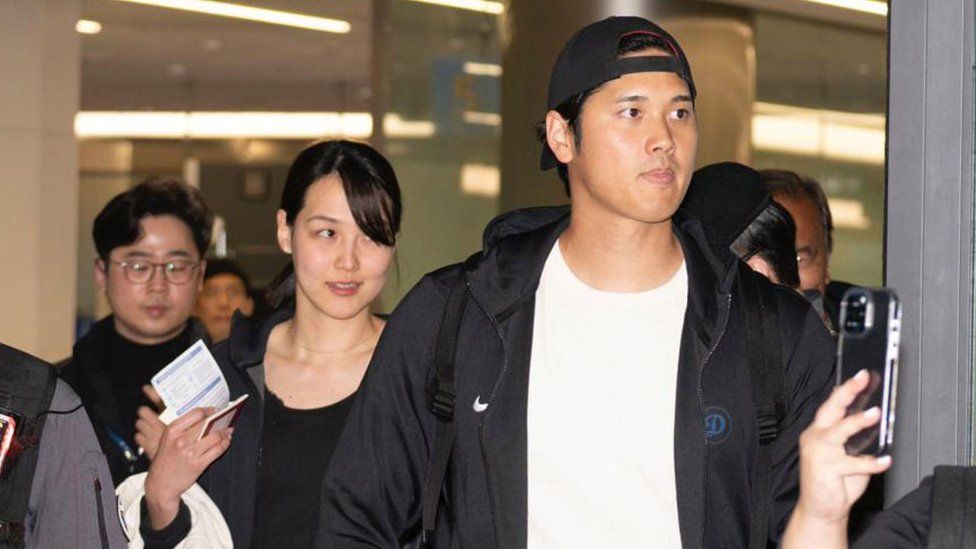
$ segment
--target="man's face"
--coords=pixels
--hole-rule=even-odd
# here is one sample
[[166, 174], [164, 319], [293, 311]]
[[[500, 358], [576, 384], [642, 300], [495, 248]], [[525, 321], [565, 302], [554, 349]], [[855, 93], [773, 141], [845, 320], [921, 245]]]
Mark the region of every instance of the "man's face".
[[817, 289], [823, 294], [829, 281], [829, 257], [826, 245], [826, 237], [819, 211], [815, 203], [805, 196], [794, 196], [778, 194], [773, 198], [791, 214], [796, 226], [796, 244], [799, 273], [802, 290]]
[[204, 324], [214, 342], [225, 339], [229, 336], [232, 318], [234, 311], [239, 310], [245, 315], [249, 316], [253, 313], [254, 305], [241, 278], [231, 273], [222, 273], [207, 278], [203, 283], [203, 288], [198, 298], [194, 313]]
[[645, 72], [629, 74], [608, 82], [587, 98], [581, 110], [579, 121], [581, 139], [578, 146], [552, 148], [558, 159], [568, 165], [574, 212], [599, 212], [620, 218], [646, 223], [657, 223], [669, 220], [680, 204], [688, 187], [695, 161], [698, 133], [694, 109], [687, 85], [677, 74], [665, 72]]
[[[146, 345], [162, 343], [176, 336], [183, 330], [192, 311], [201, 285], [203, 265], [190, 230], [184, 222], [171, 215], [144, 217], [140, 222], [141, 235], [137, 242], [111, 250], [108, 262], [97, 260], [95, 268], [96, 285], [105, 293], [113, 311], [115, 327], [119, 334], [133, 342]], [[192, 272], [187, 282], [176, 284], [168, 279], [163, 267], [152, 266], [149, 281], [141, 283], [132, 282], [121, 262], [131, 264], [135, 262], [161, 264], [169, 262], [190, 266]]]

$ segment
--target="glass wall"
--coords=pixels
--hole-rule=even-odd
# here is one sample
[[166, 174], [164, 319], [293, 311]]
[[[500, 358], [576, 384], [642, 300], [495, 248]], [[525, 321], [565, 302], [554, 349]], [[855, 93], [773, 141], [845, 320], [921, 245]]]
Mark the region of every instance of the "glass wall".
[[835, 225], [834, 248], [830, 263], [832, 278], [860, 285], [882, 285], [884, 232], [885, 120], [887, 87], [886, 36], [884, 31], [849, 27], [774, 14], [758, 13], [754, 16], [757, 77], [757, 95], [752, 126], [753, 164], [758, 169], [772, 168], [792, 170], [812, 177], [820, 182], [828, 195]]
[[92, 271], [95, 254], [90, 236], [92, 219], [111, 196], [151, 175], [173, 175], [196, 185], [219, 217], [214, 254], [239, 259], [259, 287], [267, 285], [288, 260], [275, 243], [274, 216], [290, 160], [309, 142], [329, 137], [370, 141], [388, 155], [397, 170], [404, 196], [405, 211], [396, 269], [378, 308], [388, 312], [425, 272], [467, 256], [479, 246], [481, 228], [497, 211], [500, 71], [497, 10], [478, 11], [411, 1], [309, 0], [262, 0], [261, 7], [346, 22], [348, 32], [327, 32], [107, 0], [83, 0], [83, 19], [100, 23], [101, 33], [82, 35], [82, 106], [75, 126], [80, 139], [81, 199], [79, 222], [79, 330], [109, 311], [95, 290]]
[[[80, 139], [81, 193], [79, 226], [78, 313], [83, 325], [108, 313], [93, 287], [91, 229], [93, 217], [110, 196], [150, 175], [175, 175], [197, 185], [220, 217], [216, 253], [241, 260], [258, 287], [266, 285], [287, 261], [274, 241], [274, 214], [289, 162], [311, 140], [340, 137], [370, 141], [389, 157], [399, 174], [405, 209], [396, 267], [378, 308], [388, 312], [426, 271], [463, 259], [480, 247], [481, 230], [499, 210], [501, 147], [502, 48], [506, 22], [505, 5], [498, 2], [468, 2], [465, 9], [416, 0], [262, 0], [253, 4], [346, 23], [341, 32], [327, 32], [107, 0], [83, 0], [83, 19], [99, 22], [102, 31], [82, 36], [82, 99], [76, 127]], [[830, 196], [836, 224], [832, 277], [865, 285], [881, 283], [884, 216], [885, 36], [883, 26], [867, 28], [752, 10], [746, 2], [722, 1], [732, 7], [706, 3], [710, 19], [729, 17], [741, 31], [743, 53], [755, 56], [755, 95], [751, 128], [732, 132], [715, 113], [702, 128], [704, 144], [735, 134], [752, 141], [731, 149], [758, 168], [784, 168], [808, 174], [821, 181]], [[538, 145], [529, 139], [534, 115], [519, 135], [536, 159]], [[538, 71], [548, 73], [554, 59], [538, 57]], [[718, 108], [748, 110], [745, 104], [718, 101]], [[528, 110], [542, 118], [542, 104]], [[692, 60], [694, 66], [708, 68], [709, 62]]]

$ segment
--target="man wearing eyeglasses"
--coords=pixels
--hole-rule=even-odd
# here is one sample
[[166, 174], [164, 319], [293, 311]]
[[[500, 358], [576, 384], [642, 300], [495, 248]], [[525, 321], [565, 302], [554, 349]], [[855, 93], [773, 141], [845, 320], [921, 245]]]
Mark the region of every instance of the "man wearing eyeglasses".
[[[65, 362], [60, 374], [79, 394], [92, 420], [116, 485], [130, 475], [147, 470], [148, 463], [134, 437], [140, 407], [153, 405], [144, 390], [153, 375], [198, 339], [206, 339], [206, 330], [190, 316], [200, 289], [205, 265], [203, 257], [210, 241], [213, 215], [196, 189], [175, 180], [152, 178], [114, 197], [95, 218], [92, 236], [99, 256], [95, 264], [96, 285], [109, 301], [113, 314], [98, 322], [75, 346], [72, 357]], [[153, 413], [142, 421], [158, 421]]]

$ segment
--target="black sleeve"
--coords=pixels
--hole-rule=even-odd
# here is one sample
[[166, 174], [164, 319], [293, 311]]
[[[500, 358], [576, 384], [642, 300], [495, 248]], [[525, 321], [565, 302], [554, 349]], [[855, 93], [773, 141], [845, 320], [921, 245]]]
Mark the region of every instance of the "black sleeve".
[[392, 315], [378, 344], [323, 481], [320, 516], [315, 546], [328, 548], [401, 547], [400, 540], [416, 529], [420, 521], [424, 476], [436, 418], [427, 409], [426, 384], [433, 358], [433, 345], [445, 298], [429, 279], [424, 279], [410, 293]]
[[[784, 349], [785, 375], [785, 396], [787, 411], [780, 433], [772, 448], [772, 483], [768, 537], [775, 542], [780, 539], [799, 496], [799, 436], [811, 422], [817, 410], [829, 395], [834, 383], [835, 343], [817, 313], [798, 294], [783, 295], [787, 290], [776, 289], [781, 293], [778, 306], [782, 319], [781, 343]], [[797, 318], [802, 319], [802, 323], [795, 323]]]
[[917, 489], [909, 493], [891, 507], [878, 515], [863, 534], [853, 544], [853, 549], [910, 549], [927, 547], [931, 522], [932, 496], [932, 485], [933, 477], [929, 476], [924, 479]]
[[143, 540], [145, 549], [173, 549], [186, 538], [190, 531], [192, 524], [191, 516], [188, 508], [182, 500], [180, 501], [178, 514], [169, 525], [160, 530], [153, 530], [151, 524], [145, 498], [141, 502], [141, 512], [139, 533]]

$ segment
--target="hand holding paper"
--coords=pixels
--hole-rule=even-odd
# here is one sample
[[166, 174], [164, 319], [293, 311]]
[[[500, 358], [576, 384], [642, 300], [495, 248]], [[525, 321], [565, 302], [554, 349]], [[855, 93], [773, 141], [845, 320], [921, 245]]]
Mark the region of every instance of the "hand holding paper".
[[201, 439], [212, 430], [228, 428], [232, 425], [248, 395], [243, 395], [233, 402], [229, 400], [230, 393], [225, 379], [218, 365], [202, 340], [199, 340], [154, 376], [150, 381], [167, 409], [158, 417], [163, 423], [168, 424], [195, 408], [211, 408], [215, 410], [205, 421], [197, 439]]

